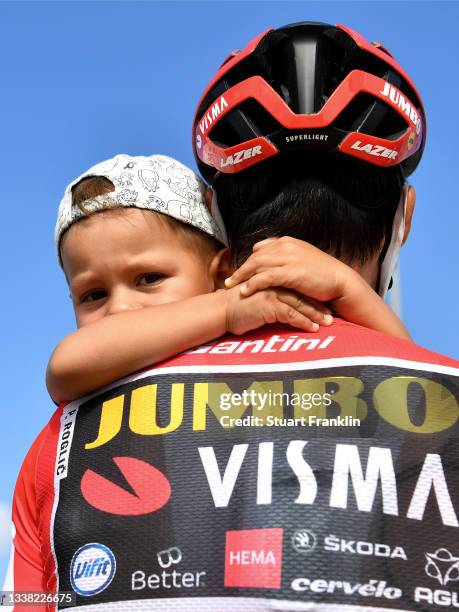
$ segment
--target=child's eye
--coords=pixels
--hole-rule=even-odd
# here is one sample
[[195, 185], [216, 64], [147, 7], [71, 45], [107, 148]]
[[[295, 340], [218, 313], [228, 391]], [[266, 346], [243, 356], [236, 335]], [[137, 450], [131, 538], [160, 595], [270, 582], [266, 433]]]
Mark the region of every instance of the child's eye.
[[95, 301], [103, 299], [107, 296], [107, 292], [103, 290], [94, 290], [82, 295], [84, 296], [80, 299], [81, 303], [95, 302]]
[[163, 279], [163, 278], [164, 277], [159, 274], [153, 273], [147, 273], [138, 277], [137, 281], [137, 285], [151, 285], [156, 283]]

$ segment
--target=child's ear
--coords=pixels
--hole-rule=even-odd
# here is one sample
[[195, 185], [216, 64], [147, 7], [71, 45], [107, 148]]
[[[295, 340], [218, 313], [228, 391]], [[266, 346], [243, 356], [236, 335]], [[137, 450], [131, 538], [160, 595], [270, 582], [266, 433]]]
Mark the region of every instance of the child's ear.
[[212, 259], [209, 266], [209, 275], [213, 282], [215, 290], [225, 287], [224, 282], [227, 277], [231, 276], [234, 270], [231, 260], [229, 249], [224, 248], [218, 252]]

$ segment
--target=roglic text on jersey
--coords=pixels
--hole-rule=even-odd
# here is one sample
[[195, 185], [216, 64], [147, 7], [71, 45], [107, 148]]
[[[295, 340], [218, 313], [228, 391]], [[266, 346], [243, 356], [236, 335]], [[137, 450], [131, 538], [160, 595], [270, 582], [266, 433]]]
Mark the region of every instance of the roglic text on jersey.
[[[456, 363], [407, 343], [341, 321], [313, 336], [281, 327], [268, 328], [247, 338], [227, 338], [179, 356], [83, 400], [59, 408], [24, 463], [16, 492], [15, 509], [16, 537], [15, 590], [37, 590], [37, 566], [41, 564], [41, 589], [75, 592], [76, 606], [91, 610], [306, 610], [426, 610], [459, 609], [459, 413]], [[26, 521], [29, 533], [36, 533], [38, 552], [23, 540]]]

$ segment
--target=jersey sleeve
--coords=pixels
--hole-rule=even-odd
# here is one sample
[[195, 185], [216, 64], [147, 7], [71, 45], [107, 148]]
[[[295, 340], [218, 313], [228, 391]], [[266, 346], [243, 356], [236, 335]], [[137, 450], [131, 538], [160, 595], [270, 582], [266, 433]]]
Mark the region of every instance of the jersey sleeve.
[[[52, 590], [48, 588], [49, 581], [45, 573], [45, 565], [42, 552], [43, 548], [40, 533], [40, 525], [39, 508], [37, 503], [36, 480], [37, 467], [39, 455], [48, 433], [48, 426], [46, 426], [35, 440], [22, 465], [16, 484], [14, 493], [12, 517], [13, 525], [13, 538], [9, 565], [4, 587], [4, 591], [25, 592], [42, 592]], [[8, 607], [14, 611], [44, 612], [50, 609], [45, 605], [35, 605]]]

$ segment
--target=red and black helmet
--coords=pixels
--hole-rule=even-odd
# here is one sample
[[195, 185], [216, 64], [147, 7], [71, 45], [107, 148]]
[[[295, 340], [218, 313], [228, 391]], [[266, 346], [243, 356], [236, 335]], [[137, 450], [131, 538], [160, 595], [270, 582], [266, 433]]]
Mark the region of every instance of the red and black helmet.
[[302, 151], [318, 151], [351, 156], [380, 167], [398, 167], [405, 178], [414, 171], [422, 155], [426, 134], [425, 112], [418, 92], [406, 73], [385, 48], [378, 43], [369, 43], [359, 34], [344, 26], [304, 22], [266, 31], [256, 37], [241, 51], [233, 52], [225, 61], [207, 87], [198, 105], [193, 124], [193, 149], [201, 173], [211, 185], [219, 173], [237, 173], [276, 155]]

